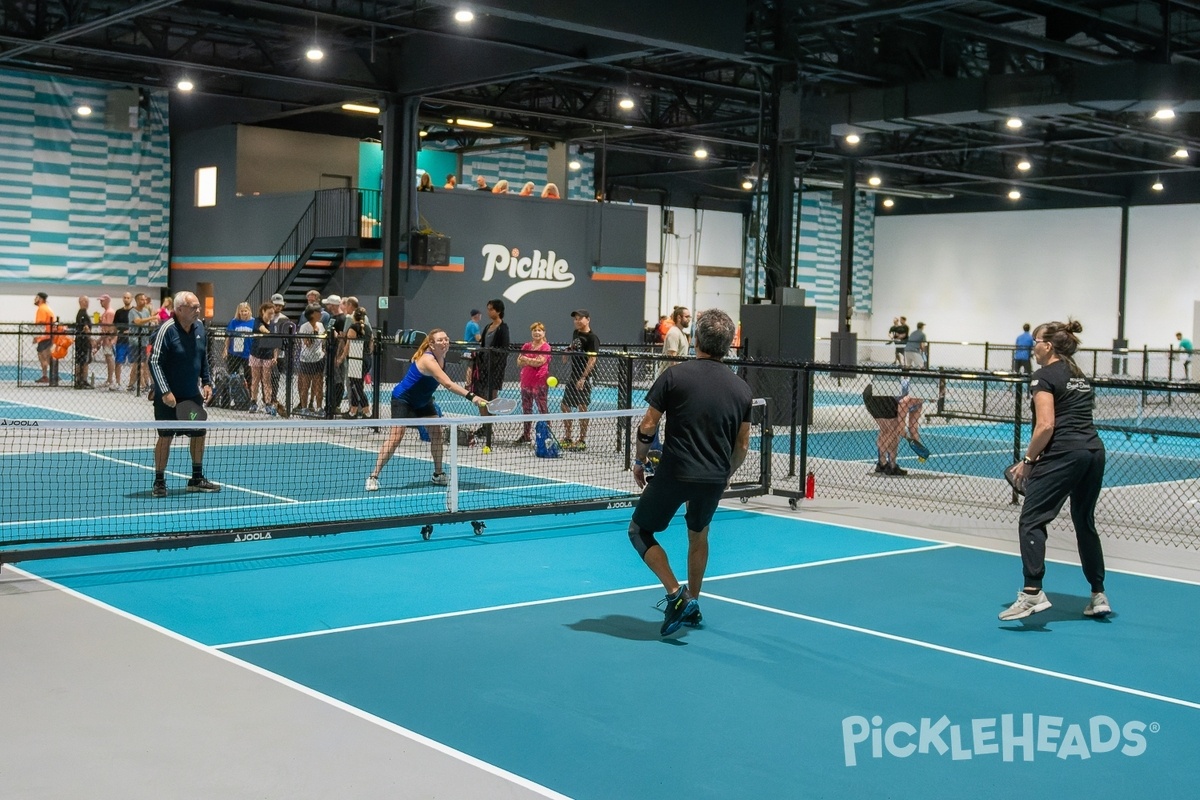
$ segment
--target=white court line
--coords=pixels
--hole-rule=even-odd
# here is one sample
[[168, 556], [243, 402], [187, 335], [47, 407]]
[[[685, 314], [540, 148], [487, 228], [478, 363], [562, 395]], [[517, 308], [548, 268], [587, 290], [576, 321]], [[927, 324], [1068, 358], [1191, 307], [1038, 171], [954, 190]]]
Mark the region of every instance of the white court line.
[[871, 629], [830, 620], [705, 592], [704, 599], [713, 599], [756, 610], [909, 645], [992, 664], [1109, 690], [1175, 705], [1200, 710], [1200, 703], [1079, 676], [1002, 659]]
[[[362, 624], [213, 645], [216, 648], [229, 648], [322, 636], [331, 634], [393, 626], [417, 622], [458, 617], [503, 610], [507, 610], [644, 591], [663, 588], [658, 583], [568, 596], [520, 602], [393, 620]], [[705, 578], [706, 582], [759, 575], [862, 560], [927, 550], [945, 549], [954, 546], [940, 544], [924, 548], [858, 555], [779, 567], [773, 567]]]
[[[222, 488], [227, 488], [253, 495], [264, 497], [284, 503], [300, 503], [301, 501], [226, 483], [222, 483]], [[155, 471], [155, 467], [109, 456], [89, 450], [84, 450], [85, 454], [104, 460], [149, 471]], [[170, 471], [166, 472], [173, 477], [189, 479], [192, 476]]]
[[161, 634], [336, 708], [448, 756], [552, 800], [571, 800], [571, 798], [516, 774], [451, 747], [301, 684], [235, 657], [72, 589], [8, 564], [7, 568], [24, 577], [36, 581]]

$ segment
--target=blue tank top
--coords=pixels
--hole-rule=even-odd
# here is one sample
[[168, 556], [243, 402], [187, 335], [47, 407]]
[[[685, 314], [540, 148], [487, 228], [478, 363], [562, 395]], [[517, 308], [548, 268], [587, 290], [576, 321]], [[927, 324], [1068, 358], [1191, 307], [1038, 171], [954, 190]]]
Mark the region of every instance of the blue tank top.
[[416, 409], [425, 408], [431, 404], [433, 395], [439, 384], [438, 379], [421, 373], [415, 362], [410, 362], [409, 367], [402, 381], [393, 388], [392, 395], [392, 400], [402, 400], [412, 408]]

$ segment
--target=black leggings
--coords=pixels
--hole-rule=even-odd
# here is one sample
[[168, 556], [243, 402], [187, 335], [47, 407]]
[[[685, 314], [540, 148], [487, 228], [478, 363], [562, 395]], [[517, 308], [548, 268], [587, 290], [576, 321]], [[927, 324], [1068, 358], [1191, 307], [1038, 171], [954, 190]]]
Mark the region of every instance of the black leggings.
[[1105, 568], [1102, 548], [1095, 524], [1094, 511], [1102, 487], [1105, 464], [1105, 450], [1067, 450], [1039, 460], [1032, 468], [1018, 527], [1025, 585], [1032, 588], [1041, 588], [1045, 572], [1045, 557], [1048, 525], [1059, 513], [1068, 497], [1083, 572], [1094, 593], [1104, 591]]

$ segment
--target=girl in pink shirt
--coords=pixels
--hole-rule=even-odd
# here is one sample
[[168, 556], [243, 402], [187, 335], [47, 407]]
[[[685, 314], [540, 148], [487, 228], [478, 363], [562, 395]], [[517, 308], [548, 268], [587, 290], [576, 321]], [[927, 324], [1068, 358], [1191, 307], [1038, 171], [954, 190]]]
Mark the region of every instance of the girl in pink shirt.
[[[522, 412], [527, 415], [531, 413], [535, 400], [539, 413], [548, 414], [548, 387], [546, 382], [549, 375], [550, 346], [545, 337], [545, 326], [539, 322], [535, 322], [530, 326], [532, 341], [523, 344], [517, 363], [520, 367], [520, 386], [522, 406]], [[514, 441], [518, 444], [531, 442], [532, 422], [525, 422], [523, 434]]]

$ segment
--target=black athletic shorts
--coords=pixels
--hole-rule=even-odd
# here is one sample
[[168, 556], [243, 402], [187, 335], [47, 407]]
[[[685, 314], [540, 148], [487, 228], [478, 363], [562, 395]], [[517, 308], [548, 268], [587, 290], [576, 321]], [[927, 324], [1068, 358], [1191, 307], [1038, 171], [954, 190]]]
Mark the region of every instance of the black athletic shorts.
[[666, 476], [657, 476], [648, 482], [639, 499], [633, 515], [633, 521], [644, 530], [655, 533], [666, 530], [681, 505], [687, 504], [685, 519], [689, 531], [701, 531], [710, 524], [726, 487], [726, 483], [703, 483], [682, 481]]
[[584, 386], [582, 390], [576, 388], [577, 379], [573, 379], [567, 383], [564, 393], [562, 405], [568, 408], [586, 408], [590, 406], [592, 387], [590, 381], [585, 381]]
[[893, 397], [873, 395], [869, 385], [863, 392], [864, 405], [873, 418], [878, 420], [895, 419], [899, 416], [897, 400]]
[[[156, 421], [178, 421], [175, 408], [167, 406], [159, 396], [155, 395], [153, 402], [154, 410], [154, 417]], [[158, 429], [158, 436], [163, 437], [186, 436], [193, 437], [202, 437], [206, 435], [206, 431], [202, 429]], [[190, 398], [182, 398], [176, 397], [177, 403], [191, 400], [203, 406], [203, 395], [197, 395]]]
[[436, 405], [432, 402], [421, 408], [414, 408], [405, 400], [396, 398], [392, 398], [391, 403], [391, 419], [398, 419], [436, 417], [438, 416]]

